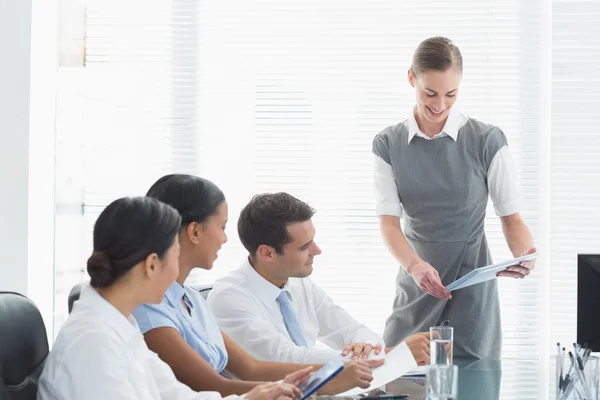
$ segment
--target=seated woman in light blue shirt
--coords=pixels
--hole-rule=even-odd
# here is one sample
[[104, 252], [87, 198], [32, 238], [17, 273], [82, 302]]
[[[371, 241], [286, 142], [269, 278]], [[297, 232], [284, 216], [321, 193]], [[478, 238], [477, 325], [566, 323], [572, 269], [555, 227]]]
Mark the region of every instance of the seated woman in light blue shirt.
[[[224, 341], [216, 321], [205, 300], [196, 290], [186, 285], [182, 286], [176, 280], [168, 289], [161, 304], [157, 305], [149, 304], [144, 304], [134, 311], [134, 315], [143, 334], [156, 328], [165, 327], [171, 327], [177, 330], [186, 342], [219, 373], [223, 372], [228, 363], [228, 356]], [[180, 303], [183, 298], [186, 306]]]
[[[134, 314], [148, 347], [170, 366], [178, 379], [195, 390], [215, 390], [223, 395], [245, 393], [263, 381], [274, 381], [283, 379], [285, 375], [303, 368], [312, 368], [301, 364], [278, 363], [256, 360], [220, 330], [214, 317], [205, 300], [200, 293], [183, 284], [194, 268], [211, 269], [218, 256], [218, 252], [227, 239], [225, 228], [228, 216], [227, 202], [222, 191], [210, 181], [195, 176], [175, 174], [162, 177], [150, 188], [147, 194], [175, 208], [182, 215], [182, 225], [179, 236], [180, 250], [178, 278], [168, 290], [160, 305], [142, 305], [135, 310]], [[319, 394], [336, 394], [358, 386], [367, 388], [373, 378], [370, 366], [379, 364], [378, 360], [347, 363], [345, 370], [322, 389]], [[229, 379], [220, 374], [225, 370], [238, 379]]]

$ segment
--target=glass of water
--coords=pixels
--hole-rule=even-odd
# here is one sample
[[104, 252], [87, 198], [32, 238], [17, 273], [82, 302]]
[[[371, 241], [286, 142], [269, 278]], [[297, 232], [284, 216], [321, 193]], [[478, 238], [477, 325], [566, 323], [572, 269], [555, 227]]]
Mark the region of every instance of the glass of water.
[[454, 365], [429, 365], [427, 372], [426, 386], [427, 400], [457, 400], [458, 382], [458, 367]]
[[453, 328], [446, 326], [436, 326], [430, 328], [430, 354], [431, 358], [430, 365], [451, 365], [453, 362]]

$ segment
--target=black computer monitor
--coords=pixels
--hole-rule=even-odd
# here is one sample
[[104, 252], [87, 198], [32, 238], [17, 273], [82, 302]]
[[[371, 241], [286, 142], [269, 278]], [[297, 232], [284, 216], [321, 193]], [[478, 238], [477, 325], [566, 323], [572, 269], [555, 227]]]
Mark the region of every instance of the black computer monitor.
[[591, 347], [594, 352], [600, 352], [600, 254], [593, 255], [589, 254], [579, 254], [578, 259], [577, 298], [577, 342], [582, 345], [586, 343]]

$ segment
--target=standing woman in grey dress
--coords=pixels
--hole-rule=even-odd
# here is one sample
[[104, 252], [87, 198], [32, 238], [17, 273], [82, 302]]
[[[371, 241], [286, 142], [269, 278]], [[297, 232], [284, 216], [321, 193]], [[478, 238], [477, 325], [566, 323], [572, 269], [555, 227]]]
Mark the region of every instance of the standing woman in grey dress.
[[[488, 196], [492, 199], [495, 213], [500, 217], [506, 241], [514, 257], [535, 252], [532, 235], [520, 216], [520, 199], [516, 169], [504, 133], [498, 127], [467, 117], [454, 107], [462, 76], [463, 64], [460, 49], [447, 38], [435, 37], [424, 40], [416, 50], [408, 76], [409, 83], [416, 91], [416, 103], [407, 120], [385, 129], [374, 138], [376, 200], [381, 231], [388, 248], [401, 266], [397, 279], [393, 312], [386, 322], [384, 337], [387, 346], [395, 346], [411, 334], [425, 330], [447, 319], [454, 328], [454, 356], [499, 359], [501, 351], [501, 325], [497, 281], [493, 280], [448, 293], [445, 286], [474, 269], [492, 263], [484, 230], [484, 222]], [[533, 261], [513, 266], [498, 275], [515, 278], [525, 278], [534, 267]], [[404, 218], [404, 230], [400, 223], [400, 218]]]

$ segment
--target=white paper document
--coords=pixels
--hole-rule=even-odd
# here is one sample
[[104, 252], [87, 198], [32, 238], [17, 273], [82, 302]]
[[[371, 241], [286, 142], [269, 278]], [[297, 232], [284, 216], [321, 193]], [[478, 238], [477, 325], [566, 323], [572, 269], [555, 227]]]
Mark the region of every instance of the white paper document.
[[500, 272], [511, 266], [517, 265], [523, 261], [529, 261], [537, 258], [538, 253], [537, 252], [529, 254], [500, 263], [474, 269], [467, 274], [448, 285], [446, 288], [449, 292], [487, 281], [496, 278], [498, 272]]
[[393, 350], [386, 355], [385, 356], [385, 362], [380, 366], [374, 369], [373, 370], [373, 380], [369, 388], [363, 389], [357, 387], [340, 394], [335, 397], [353, 396], [371, 391], [384, 385], [400, 377], [409, 371], [417, 367], [417, 364], [410, 350], [404, 341]]

